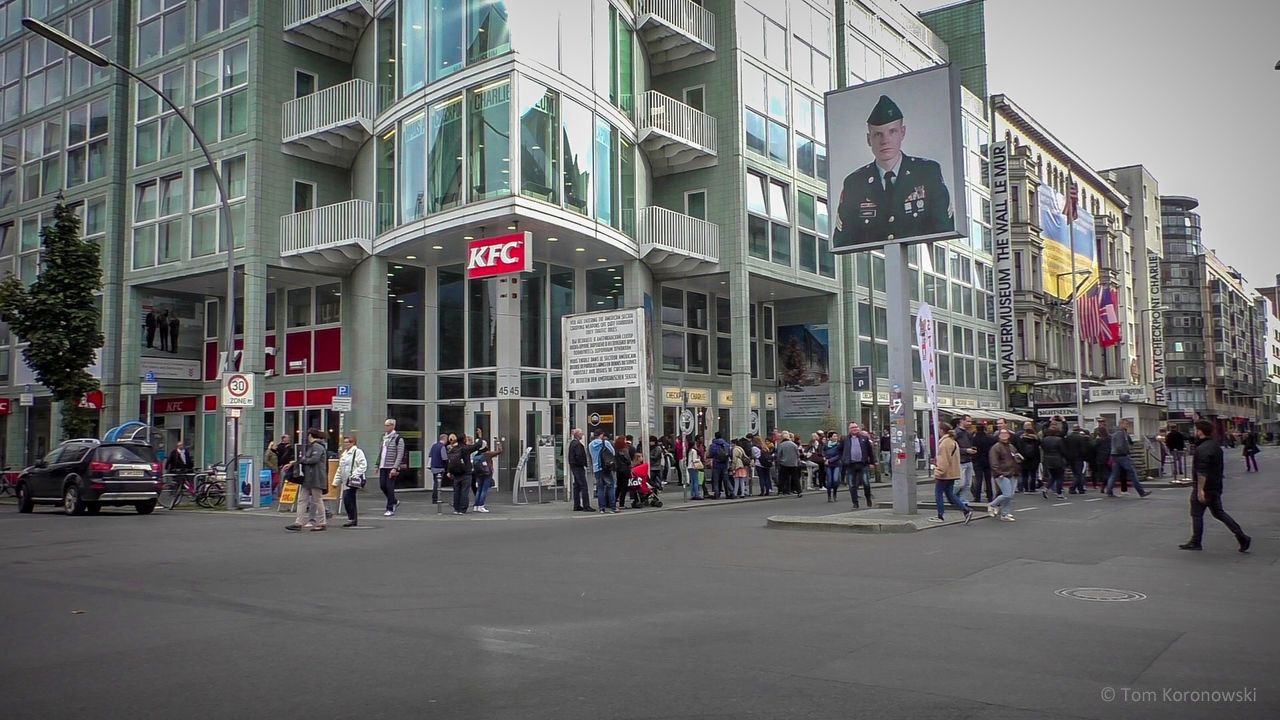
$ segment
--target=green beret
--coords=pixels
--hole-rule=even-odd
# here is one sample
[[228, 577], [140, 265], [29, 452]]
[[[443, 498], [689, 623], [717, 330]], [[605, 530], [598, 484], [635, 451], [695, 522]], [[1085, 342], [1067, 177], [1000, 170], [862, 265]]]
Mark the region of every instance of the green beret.
[[878, 102], [867, 119], [867, 124], [871, 126], [880, 126], [885, 125], [894, 121], [903, 119], [903, 115], [899, 107], [887, 96], [881, 95]]

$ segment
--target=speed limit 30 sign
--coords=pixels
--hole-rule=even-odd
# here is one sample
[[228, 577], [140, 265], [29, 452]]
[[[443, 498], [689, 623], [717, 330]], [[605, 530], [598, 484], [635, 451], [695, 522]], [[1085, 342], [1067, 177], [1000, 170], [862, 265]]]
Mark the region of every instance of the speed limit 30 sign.
[[254, 376], [249, 373], [224, 373], [222, 377], [222, 407], [227, 408], [239, 408], [254, 407]]

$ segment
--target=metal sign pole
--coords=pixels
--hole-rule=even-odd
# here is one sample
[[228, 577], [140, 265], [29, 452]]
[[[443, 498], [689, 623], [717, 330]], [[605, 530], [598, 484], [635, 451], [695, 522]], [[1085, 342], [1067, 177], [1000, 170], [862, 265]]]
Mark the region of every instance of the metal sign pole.
[[[914, 456], [912, 439], [916, 432], [914, 412], [911, 311], [908, 283], [913, 279], [908, 267], [907, 248], [904, 244], [889, 244], [884, 250], [886, 261], [886, 298], [888, 327], [886, 332], [889, 347], [890, 417], [894, 466], [902, 465]], [[894, 472], [892, 476], [893, 498], [893, 513], [901, 515], [917, 515], [917, 488], [915, 472]]]

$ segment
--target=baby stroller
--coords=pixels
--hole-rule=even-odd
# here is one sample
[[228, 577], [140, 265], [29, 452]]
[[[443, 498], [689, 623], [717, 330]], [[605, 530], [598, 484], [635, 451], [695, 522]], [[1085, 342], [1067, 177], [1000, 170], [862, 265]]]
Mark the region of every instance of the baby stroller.
[[660, 495], [661, 481], [656, 481], [652, 483], [643, 477], [632, 477], [628, 482], [628, 488], [633, 499], [631, 504], [631, 508], [654, 507], [662, 508], [663, 504]]

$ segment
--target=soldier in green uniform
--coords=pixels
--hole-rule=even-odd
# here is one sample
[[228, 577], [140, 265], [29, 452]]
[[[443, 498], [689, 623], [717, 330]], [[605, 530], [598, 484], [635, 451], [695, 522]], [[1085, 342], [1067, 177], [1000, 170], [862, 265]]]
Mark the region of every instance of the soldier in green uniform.
[[903, 154], [901, 147], [907, 130], [901, 109], [888, 97], [881, 94], [879, 101], [867, 119], [867, 142], [875, 157], [874, 161], [845, 177], [838, 207], [832, 246], [843, 247], [945, 233], [955, 230], [950, 197], [939, 162]]

